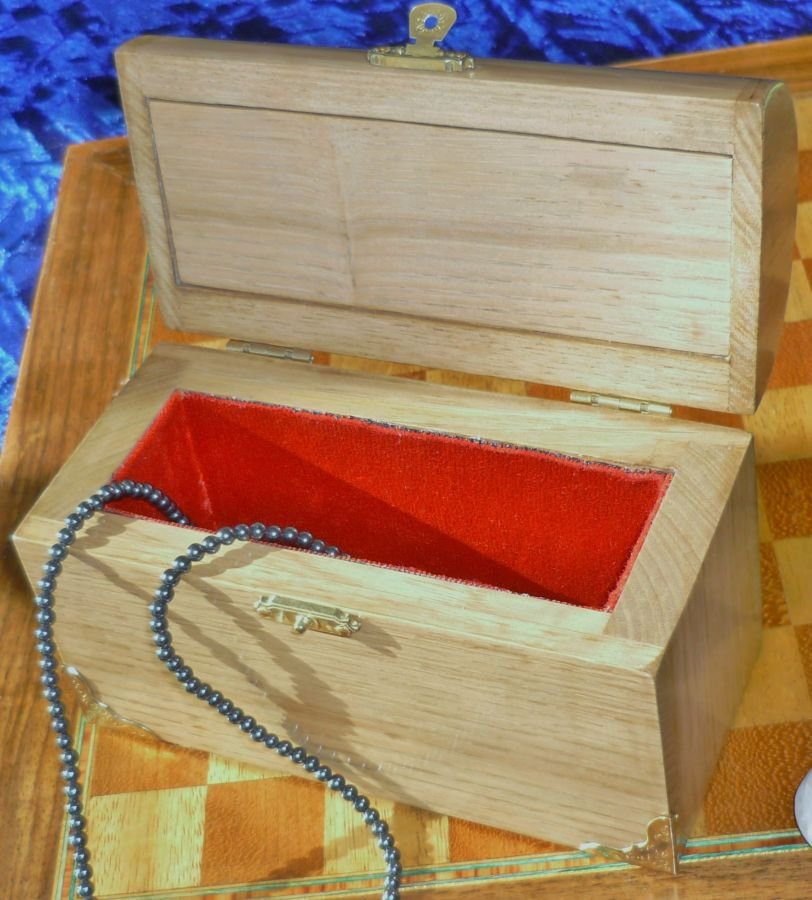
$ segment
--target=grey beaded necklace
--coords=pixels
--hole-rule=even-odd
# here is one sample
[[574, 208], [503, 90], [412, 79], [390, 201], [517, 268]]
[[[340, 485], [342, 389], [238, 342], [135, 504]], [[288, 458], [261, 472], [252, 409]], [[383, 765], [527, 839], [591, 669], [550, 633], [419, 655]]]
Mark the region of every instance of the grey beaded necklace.
[[[401, 868], [399, 851], [386, 823], [357, 788], [305, 750], [270, 732], [221, 693], [195, 676], [194, 672], [175, 651], [167, 619], [168, 606], [180, 581], [195, 563], [235, 541], [265, 541], [293, 546], [334, 557], [341, 555], [339, 549], [292, 527], [267, 526], [256, 523], [222, 528], [197, 543], [193, 543], [161, 574], [160, 583], [148, 608], [151, 615], [150, 625], [158, 658], [190, 695], [204, 702], [252, 739], [311, 773], [353, 806], [376, 838], [386, 864], [383, 900], [397, 900], [400, 895]], [[54, 638], [52, 627], [55, 620], [54, 595], [57, 580], [77, 533], [93, 515], [108, 503], [126, 497], [143, 499], [163, 513], [170, 521], [184, 525], [192, 524], [171, 499], [150, 484], [126, 480], [106, 484], [68, 515], [51, 548], [35, 598], [38, 626], [35, 632], [45, 696], [62, 764], [61, 776], [65, 784], [70, 831], [69, 841], [74, 851], [74, 872], [77, 883], [76, 897], [93, 899], [94, 891], [79, 779], [78, 760], [61, 696]]]

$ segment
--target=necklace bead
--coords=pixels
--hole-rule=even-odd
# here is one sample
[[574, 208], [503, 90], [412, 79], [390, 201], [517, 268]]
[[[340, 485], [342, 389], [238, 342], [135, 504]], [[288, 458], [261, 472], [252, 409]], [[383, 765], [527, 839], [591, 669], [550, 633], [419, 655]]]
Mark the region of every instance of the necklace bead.
[[[175, 651], [167, 619], [168, 607], [176, 588], [195, 563], [237, 541], [251, 540], [282, 544], [335, 558], [342, 554], [338, 548], [292, 526], [283, 527], [256, 522], [223, 528], [192, 544], [163, 571], [148, 609], [157, 657], [191, 695], [203, 701], [234, 724], [250, 738], [298, 765], [334, 790], [359, 813], [374, 835], [387, 865], [382, 900], [399, 900], [402, 868], [399, 853], [387, 824], [364, 796], [340, 774], [334, 773], [315, 756], [272, 733], [210, 685], [201, 681]], [[60, 756], [71, 833], [69, 841], [74, 850], [76, 897], [93, 899], [94, 892], [79, 780], [78, 755], [74, 748], [58, 682], [58, 667], [52, 625], [55, 620], [53, 590], [77, 533], [93, 515], [109, 502], [125, 497], [139, 498], [151, 504], [173, 522], [189, 526], [189, 520], [168, 496], [152, 485], [128, 480], [106, 484], [76, 507], [75, 511], [67, 516], [54, 544], [50, 547], [35, 599], [37, 627], [35, 633], [43, 674], [40, 678]]]

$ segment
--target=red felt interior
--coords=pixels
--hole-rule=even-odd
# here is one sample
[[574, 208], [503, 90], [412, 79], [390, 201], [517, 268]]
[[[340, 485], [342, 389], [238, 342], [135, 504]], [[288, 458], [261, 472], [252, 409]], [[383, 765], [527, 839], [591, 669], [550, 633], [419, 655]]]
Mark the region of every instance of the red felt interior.
[[[153, 483], [171, 496], [197, 527], [212, 530], [226, 524], [261, 522], [304, 529], [358, 559], [599, 609], [612, 609], [670, 479], [669, 473], [583, 461], [547, 452], [391, 426], [353, 418], [176, 391], [114, 476]], [[161, 519], [143, 500], [117, 503], [118, 510]]]

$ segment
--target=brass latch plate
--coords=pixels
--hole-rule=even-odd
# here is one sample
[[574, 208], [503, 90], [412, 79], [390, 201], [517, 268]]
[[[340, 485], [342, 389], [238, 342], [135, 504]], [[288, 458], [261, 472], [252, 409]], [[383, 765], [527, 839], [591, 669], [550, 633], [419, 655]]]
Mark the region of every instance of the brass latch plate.
[[273, 594], [262, 596], [253, 606], [261, 614], [281, 624], [291, 625], [297, 635], [309, 630], [342, 637], [350, 637], [362, 627], [361, 619], [357, 616], [340, 609], [312, 602]]
[[379, 66], [459, 72], [473, 69], [475, 65], [474, 59], [469, 53], [445, 50], [436, 46], [437, 42], [444, 39], [457, 19], [457, 13], [451, 6], [441, 3], [423, 3], [412, 7], [409, 16], [409, 34], [413, 43], [401, 45], [377, 47], [368, 51], [368, 59], [371, 64]]

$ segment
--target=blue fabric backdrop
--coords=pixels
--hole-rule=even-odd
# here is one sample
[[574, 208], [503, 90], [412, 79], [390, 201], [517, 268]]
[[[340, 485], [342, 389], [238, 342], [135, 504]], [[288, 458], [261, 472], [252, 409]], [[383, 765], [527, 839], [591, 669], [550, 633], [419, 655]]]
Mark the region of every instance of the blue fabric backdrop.
[[[365, 48], [376, 44], [403, 41], [409, 0], [251, 2], [127, 0], [0, 0], [0, 444], [4, 434], [39, 264], [60, 175], [62, 154], [67, 143], [121, 134], [124, 130], [113, 70], [113, 48], [134, 35], [150, 33]], [[455, 0], [459, 16], [451, 43], [478, 55], [595, 64], [762, 41], [812, 32], [812, 0], [529, 0]]]

